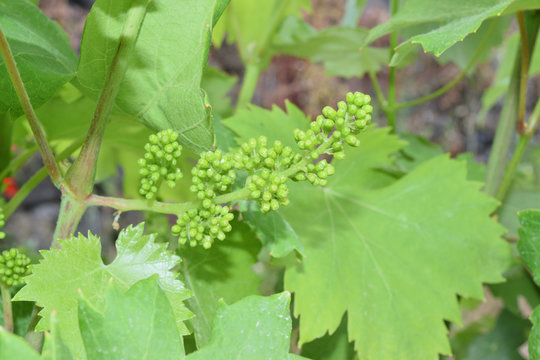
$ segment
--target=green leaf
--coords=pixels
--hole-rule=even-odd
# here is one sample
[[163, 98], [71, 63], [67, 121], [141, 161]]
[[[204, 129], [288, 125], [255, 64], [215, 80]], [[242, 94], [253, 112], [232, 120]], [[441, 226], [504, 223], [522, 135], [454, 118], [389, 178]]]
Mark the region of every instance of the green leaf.
[[204, 348], [187, 356], [189, 360], [208, 360], [206, 359], [221, 360], [240, 359], [244, 360], [277, 359], [293, 359], [292, 354], [288, 354], [290, 345], [291, 321], [289, 308], [290, 296], [289, 292], [285, 292], [268, 297], [251, 296], [229, 306], [221, 302], [214, 319], [211, 340]]
[[[455, 44], [437, 58], [437, 62], [444, 65], [450, 62], [456, 64], [459, 68], [463, 70], [467, 67], [486, 37], [491, 26], [494, 26], [481, 52], [477, 57], [469, 70], [469, 74], [473, 74], [476, 64], [481, 63], [487, 60], [493, 48], [500, 45], [504, 39], [504, 36], [510, 24], [510, 17], [496, 17], [485, 21], [476, 32], [468, 36], [461, 42]], [[496, 22], [496, 24], [491, 23]]]
[[42, 358], [49, 360], [74, 360], [69, 349], [63, 341], [61, 337], [55, 310], [51, 314], [50, 322], [51, 326], [51, 331], [45, 333], [45, 339], [43, 348], [42, 353]]
[[278, 258], [284, 257], [293, 251], [296, 251], [302, 255], [304, 254], [304, 248], [298, 236], [287, 221], [283, 217], [280, 213], [275, 211], [265, 214], [261, 212], [260, 207], [255, 201], [239, 201], [238, 204], [243, 219], [257, 235], [259, 239], [272, 256]]
[[498, 211], [500, 221], [502, 225], [506, 227], [510, 236], [518, 236], [518, 229], [520, 225], [517, 215], [519, 211], [529, 208], [536, 208], [540, 203], [540, 187], [526, 187], [519, 184], [513, 184], [510, 189], [501, 208]]
[[275, 105], [269, 110], [252, 105], [247, 109], [242, 110], [232, 117], [224, 120], [223, 123], [237, 134], [239, 143], [247, 141], [251, 137], [257, 138], [262, 135], [267, 136], [269, 143], [279, 139], [285, 146], [289, 146], [294, 149], [298, 148], [293, 135], [293, 131], [298, 128], [303, 129], [307, 127], [311, 120], [303, 112], [290, 102], [285, 101], [286, 112]]
[[489, 332], [479, 336], [472, 340], [467, 350], [464, 360], [483, 360], [487, 359], [494, 360], [519, 360], [523, 359], [519, 354], [518, 349], [526, 340], [526, 335], [530, 323], [526, 320], [506, 310], [503, 310], [497, 320], [495, 327]]
[[408, 0], [389, 21], [372, 29], [366, 39], [366, 45], [384, 35], [404, 28], [423, 24], [436, 23], [437, 27], [427, 32], [418, 34], [407, 39], [404, 43], [421, 44], [425, 52], [432, 52], [435, 56], [439, 56], [454, 44], [463, 40], [468, 34], [476, 32], [485, 19], [500, 15], [514, 0], [479, 0], [472, 2], [468, 0], [440, 1]]
[[60, 329], [64, 340], [74, 354], [84, 354], [80, 332], [72, 330], [77, 328], [77, 303], [80, 290], [98, 311], [104, 308], [106, 282], [112, 277], [117, 280], [119, 284], [123, 285], [125, 290], [138, 281], [155, 274], [159, 274], [159, 282], [173, 308], [180, 334], [188, 334], [183, 321], [192, 316], [182, 302], [191, 294], [169, 269], [174, 268], [180, 259], [166, 251], [166, 244], [155, 244], [154, 235], [143, 235], [144, 223], [123, 230], [116, 241], [117, 257], [111, 264], [105, 265], [101, 258], [101, 247], [99, 238], [91, 234], [87, 238], [81, 235], [68, 239], [58, 240], [61, 248], [42, 251], [43, 260], [32, 267], [32, 274], [28, 277], [26, 286], [22, 288], [16, 296], [14, 300], [34, 301], [44, 309], [40, 312], [42, 318], [35, 329], [40, 330], [51, 329], [49, 318], [52, 311], [56, 310]]
[[530, 319], [533, 325], [531, 332], [529, 336], [529, 340], [528, 347], [530, 359], [540, 359], [540, 306], [537, 306], [533, 312]]
[[444, 153], [440, 146], [421, 136], [406, 133], [404, 134], [400, 134], [400, 138], [408, 142], [407, 146], [405, 147], [397, 153], [396, 165], [407, 173], [427, 160], [442, 154]]
[[306, 58], [315, 63], [319, 62], [323, 64], [328, 75], [332, 75], [346, 77], [361, 77], [367, 72], [378, 72], [383, 65], [387, 63], [389, 54], [388, 49], [364, 46], [365, 39], [369, 30], [358, 27], [330, 27], [317, 32], [313, 31], [310, 36], [294, 37], [287, 42], [275, 44], [273, 48], [286, 54], [302, 58]]
[[[31, 316], [34, 305], [32, 302], [12, 302], [12, 309], [14, 321], [14, 333], [21, 336], [25, 336], [27, 331], [28, 325], [30, 321]], [[0, 307], [0, 324], [5, 324], [3, 307]], [[17, 289], [11, 288], [12, 298]]]
[[465, 153], [461, 153], [456, 156], [455, 160], [460, 160], [465, 162], [467, 167], [467, 179], [473, 181], [484, 182], [486, 170], [486, 167], [484, 163], [478, 162], [474, 159], [474, 155], [469, 152]]
[[277, 28], [286, 17], [291, 15], [296, 16], [301, 16], [301, 10], [311, 10], [311, 5], [309, 0], [268, 0], [264, 1], [240, 0], [234, 0], [228, 7], [224, 13], [222, 18], [216, 28], [213, 39], [214, 43], [220, 47], [227, 34], [227, 42], [231, 43], [236, 42], [243, 62], [246, 63], [250, 60], [260, 61], [254, 58], [260, 55], [259, 51], [265, 52], [267, 48], [258, 50], [265, 45], [267, 46]]
[[295, 314], [300, 317], [300, 344], [305, 343], [336, 329], [344, 313], [348, 313], [348, 331], [360, 358], [375, 359], [433, 359], [439, 353], [450, 354], [445, 320], [460, 322], [461, 316], [455, 295], [483, 299], [482, 282], [495, 282], [503, 280], [501, 273], [507, 266], [510, 256], [509, 246], [499, 238], [505, 230], [489, 216], [498, 203], [480, 191], [481, 184], [467, 181], [465, 163], [440, 156], [427, 161], [399, 180], [385, 187], [367, 192], [363, 186], [357, 184], [359, 178], [368, 177], [371, 164], [368, 159], [377, 151], [366, 152], [361, 145], [356, 154], [342, 163], [336, 163], [336, 178], [331, 179], [327, 188], [314, 189], [298, 184], [290, 188], [291, 206], [282, 212], [299, 235], [307, 251], [303, 263], [286, 270], [285, 288], [295, 292]]
[[103, 314], [98, 310], [94, 308], [92, 300], [86, 300], [84, 292], [78, 308], [80, 329], [88, 358], [94, 360], [107, 359], [183, 359], [185, 354], [181, 337], [178, 333], [174, 314], [167, 296], [161, 288], [156, 275], [138, 282], [122, 295], [122, 290], [126, 287], [117, 280], [113, 280], [107, 290]]
[[22, 337], [7, 332], [4, 328], [0, 327], [0, 359], [15, 359], [34, 360], [38, 360], [42, 358], [36, 353]]
[[[47, 101], [61, 86], [72, 78], [76, 70], [77, 62], [77, 57], [71, 48], [68, 37], [59, 25], [48, 18], [33, 4], [27, 1], [0, 0], [0, 24], [9, 44], [27, 92], [34, 107], [38, 107]], [[11, 114], [14, 119], [23, 114], [19, 101], [9, 77], [3, 60], [0, 56], [0, 92], [2, 96], [0, 100], [0, 115], [11, 109]]]
[[503, 283], [490, 285], [490, 290], [494, 296], [501, 298], [504, 302], [505, 308], [517, 315], [521, 316], [522, 312], [519, 303], [520, 299], [524, 299], [533, 308], [540, 304], [540, 290], [534, 283], [530, 275], [524, 268], [521, 263], [506, 271], [504, 274], [506, 281]]
[[347, 335], [347, 321], [344, 319], [338, 329], [333, 334], [325, 336], [302, 346], [302, 355], [314, 360], [337, 360], [354, 359], [355, 353], [353, 344], [348, 342]]
[[[213, 142], [212, 122], [205, 106], [204, 95], [201, 89], [201, 79], [207, 59], [212, 28], [220, 12], [229, 0], [187, 0], [179, 2], [175, 0], [155, 0], [150, 3], [127, 71], [116, 100], [117, 107], [123, 111], [136, 117], [153, 128], [161, 130], [171, 128], [179, 132], [181, 141], [190, 149], [197, 152], [210, 149]], [[77, 76], [78, 84], [83, 92], [95, 99], [103, 86], [111, 63], [119, 43], [119, 39], [126, 13], [132, 2], [128, 0], [98, 0], [93, 7], [87, 19], [81, 45], [81, 56]]]
[[216, 244], [209, 249], [182, 247], [179, 251], [183, 261], [183, 279], [194, 295], [187, 301], [195, 316], [191, 321], [195, 329], [195, 337], [199, 348], [207, 344], [211, 336], [211, 327], [220, 299], [231, 303], [239, 300], [247, 296], [256, 294], [261, 280], [252, 270], [253, 265], [257, 262], [257, 255], [260, 250], [260, 246], [255, 238], [255, 234], [244, 224], [235, 222], [232, 231], [223, 243]]
[[520, 238], [518, 242], [518, 246], [519, 252], [524, 262], [531, 271], [536, 284], [540, 285], [540, 210], [531, 209], [531, 210], [520, 211], [518, 215], [521, 226], [522, 227], [518, 230]]

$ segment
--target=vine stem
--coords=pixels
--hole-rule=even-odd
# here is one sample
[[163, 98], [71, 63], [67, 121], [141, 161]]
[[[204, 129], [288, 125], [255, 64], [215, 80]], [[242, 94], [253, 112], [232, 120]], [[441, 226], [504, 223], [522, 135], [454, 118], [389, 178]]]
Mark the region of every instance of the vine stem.
[[[200, 207], [200, 201], [180, 203], [169, 203], [154, 201], [150, 201], [143, 199], [130, 199], [102, 196], [91, 194], [85, 201], [86, 205], [91, 206], [103, 206], [113, 208], [121, 212], [138, 210], [141, 211], [149, 211], [166, 214], [179, 215], [188, 210]], [[251, 191], [246, 187], [227, 194], [220, 195], [213, 199], [213, 203], [218, 204], [230, 203], [235, 201], [248, 199]], [[277, 176], [291, 177], [313, 160], [308, 157], [306, 157], [296, 164], [285, 170], [280, 172]], [[331, 147], [331, 142], [328, 140], [319, 147], [319, 153], [323, 153]]]
[[4, 327], [6, 331], [13, 333], [13, 315], [11, 297], [10, 289], [1, 282], [0, 285], [3, 306], [4, 316]]
[[[396, 82], [395, 84], [396, 69], [394, 66], [390, 66], [389, 72], [388, 85], [388, 97], [387, 95], [388, 110], [385, 112], [388, 120], [388, 123], [391, 129], [391, 132], [395, 132], [397, 111], [396, 104]], [[390, 50], [389, 59], [390, 61], [395, 53], [395, 49], [397, 44], [397, 31], [392, 31], [390, 35]], [[398, 11], [399, 1], [397, 0], [391, 0], [390, 7], [391, 16], [393, 17]]]
[[257, 85], [260, 74], [262, 70], [261, 66], [262, 64], [261, 58], [262, 58], [266, 49], [282, 18], [288, 2], [287, 0], [278, 0], [271, 15], [269, 26], [266, 28], [264, 33], [260, 42], [256, 43], [253, 51], [249, 54], [247, 54], [246, 69], [242, 85], [235, 109], [235, 113], [246, 107], [251, 101]]
[[526, 102], [527, 83], [529, 68], [529, 48], [528, 44], [526, 27], [524, 18], [523, 11], [519, 11], [517, 15], [519, 27], [521, 43], [521, 53], [522, 51], [521, 60], [522, 60], [521, 67], [520, 85], [519, 96], [518, 119], [518, 133], [522, 136], [525, 132], [524, 122]]
[[[517, 119], [519, 100], [518, 98], [519, 94], [520, 74], [521, 74], [519, 57], [523, 54], [520, 46], [516, 54], [516, 59], [507, 91], [496, 132], [487, 167], [485, 183], [485, 192], [492, 196], [496, 196], [503, 177], [507, 176], [505, 173], [508, 155], [511, 151], [511, 145], [514, 137]], [[540, 20], [533, 12], [530, 16], [526, 16], [525, 24], [528, 29], [527, 33], [531, 35], [527, 40], [529, 52], [529, 57], [533, 49], [540, 24]]]
[[82, 199], [91, 194], [94, 185], [97, 161], [100, 148], [106, 126], [122, 81], [127, 70], [129, 61], [135, 47], [136, 41], [146, 13], [147, 7], [151, 0], [137, 0], [128, 11], [124, 24], [116, 53], [113, 59], [103, 88], [100, 94], [89, 130], [81, 151], [78, 157], [67, 173], [66, 180], [69, 189], [77, 198]]
[[465, 68], [451, 81], [441, 88], [434, 92], [430, 94], [420, 98], [406, 102], [400, 103], [395, 105], [396, 110], [413, 106], [423, 103], [438, 97], [442, 95], [458, 84], [461, 80], [469, 71], [476, 63], [478, 59], [487, 45], [490, 38], [491, 34], [495, 29], [496, 21], [493, 21], [490, 25], [479, 46], [474, 54], [469, 61]]
[[48, 144], [46, 135], [36, 115], [27, 93], [8, 42], [0, 25], [0, 51], [4, 60], [10, 78], [35, 138], [43, 159], [44, 164], [54, 184], [57, 186], [61, 183], [61, 173], [56, 162], [52, 151]]
[[523, 156], [525, 150], [538, 125], [540, 114], [540, 99], [539, 99], [529, 119], [528, 126], [524, 126], [525, 132], [521, 134], [511, 159], [506, 169], [505, 170], [503, 178], [495, 196], [498, 200], [502, 201], [507, 193], [511, 185], [517, 168]]

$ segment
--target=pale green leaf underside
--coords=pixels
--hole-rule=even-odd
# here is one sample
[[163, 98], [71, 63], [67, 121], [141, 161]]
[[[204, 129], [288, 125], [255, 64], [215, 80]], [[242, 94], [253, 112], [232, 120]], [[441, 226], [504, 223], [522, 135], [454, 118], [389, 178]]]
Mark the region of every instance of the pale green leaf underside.
[[[34, 5], [27, 1], [0, 0], [0, 24], [9, 44], [22, 79], [31, 101], [35, 108], [44, 103], [65, 83], [71, 79], [75, 72], [77, 64], [77, 58], [69, 43], [69, 39], [60, 26], [51, 20]], [[2, 58], [0, 58], [0, 115], [10, 109], [14, 118], [20, 116], [23, 112]]]
[[93, 308], [92, 301], [88, 302], [83, 298], [79, 303], [78, 313], [81, 332], [88, 358], [94, 360], [125, 359], [141, 360], [166, 359], [179, 360], [185, 357], [182, 339], [178, 333], [174, 315], [167, 297], [157, 282], [157, 276], [153, 276], [147, 279], [137, 282], [126, 292], [122, 294], [123, 283], [116, 286], [118, 281], [112, 281], [106, 292], [104, 313], [100, 313]]
[[174, 310], [179, 333], [188, 334], [183, 321], [192, 316], [183, 303], [191, 294], [169, 269], [173, 268], [179, 261], [178, 257], [167, 252], [165, 244], [156, 244], [153, 235], [143, 235], [144, 224], [140, 224], [135, 227], [129, 227], [121, 232], [116, 243], [118, 257], [110, 264], [105, 266], [102, 260], [100, 239], [92, 234], [87, 238], [81, 235], [60, 241], [61, 249], [42, 251], [43, 260], [32, 267], [32, 273], [27, 280], [27, 284], [16, 296], [15, 300], [34, 301], [44, 309], [40, 312], [42, 319], [37, 326], [38, 330], [50, 329], [49, 319], [52, 310], [56, 310], [59, 326], [63, 339], [70, 348], [73, 354], [84, 354], [81, 336], [78, 331], [74, 331], [78, 326], [77, 314], [79, 290], [83, 292], [86, 300], [99, 310], [103, 309], [106, 285], [112, 277], [127, 290], [133, 284], [154, 274], [159, 274], [159, 282]]
[[285, 292], [268, 297], [256, 296], [248, 297], [232, 305], [228, 306], [222, 301], [214, 319], [211, 339], [207, 346], [198, 351], [187, 356], [188, 360], [224, 360], [237, 359], [248, 360], [273, 359], [277, 360], [294, 359], [300, 359], [300, 357], [289, 354], [290, 338], [292, 328], [289, 308], [290, 296], [289, 292]]
[[[337, 329], [344, 311], [348, 313], [349, 340], [355, 340], [355, 347], [362, 359], [433, 359], [440, 353], [450, 353], [444, 319], [460, 323], [460, 313], [455, 294], [467, 297], [483, 298], [482, 282], [494, 282], [503, 280], [501, 274], [509, 258], [509, 247], [499, 238], [505, 230], [488, 216], [496, 208], [496, 202], [479, 191], [480, 183], [466, 182], [465, 164], [440, 156], [426, 162], [398, 181], [386, 187], [369, 192], [352, 186], [357, 178], [349, 175], [337, 162], [336, 170], [350, 186], [343, 187], [340, 183], [330, 183], [326, 189], [313, 189], [299, 184], [291, 189], [291, 207], [282, 212], [300, 235], [306, 249], [306, 258], [298, 266], [287, 270], [285, 279], [286, 289], [295, 292], [295, 314], [300, 315], [300, 343], [307, 342]], [[352, 169], [364, 168], [361, 155], [349, 162], [357, 164]], [[310, 219], [307, 227], [304, 219]]]
[[475, 1], [465, 0], [446, 0], [442, 1], [408, 0], [391, 20], [372, 29], [365, 42], [370, 43], [381, 36], [403, 28], [421, 24], [439, 23], [440, 26], [425, 33], [418, 34], [406, 40], [403, 44], [412, 43], [421, 44], [425, 52], [431, 52], [438, 56], [458, 41], [462, 41], [468, 34], [475, 32], [486, 19], [496, 16], [500, 16], [513, 0], [479, 0]]
[[[154, 0], [151, 1], [123, 82], [120, 89], [116, 102], [118, 108], [136, 117], [155, 129], [173, 128], [181, 135], [180, 140], [188, 147], [196, 152], [209, 149], [213, 142], [213, 135], [211, 119], [205, 106], [203, 92], [200, 87], [202, 75], [207, 59], [215, 13], [228, 0]], [[104, 83], [107, 73], [115, 53], [127, 10], [132, 2], [127, 0], [98, 0], [87, 18], [81, 46], [81, 57], [78, 70], [77, 79], [81, 89], [90, 96], [96, 99]]]

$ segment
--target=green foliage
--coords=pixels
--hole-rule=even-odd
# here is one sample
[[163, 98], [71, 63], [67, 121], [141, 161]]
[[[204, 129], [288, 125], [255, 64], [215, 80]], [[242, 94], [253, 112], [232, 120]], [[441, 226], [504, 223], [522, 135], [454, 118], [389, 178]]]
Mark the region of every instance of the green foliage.
[[[70, 46], [68, 37], [58, 24], [49, 19], [34, 5], [27, 1], [17, 1], [1, 0], [0, 5], [0, 24], [9, 44], [23, 81], [33, 105], [37, 107], [46, 102], [64, 84], [72, 78], [76, 70], [77, 58]], [[7, 72], [3, 58], [0, 58], [0, 91], [2, 95], [2, 101], [0, 101], [0, 115], [10, 110], [12, 118], [22, 115], [23, 111]]]
[[25, 255], [19, 252], [19, 250], [12, 248], [12, 249], [3, 251], [0, 256], [0, 283], [7, 287], [16, 286], [24, 283], [25, 281], [24, 277], [28, 274], [28, 268], [31, 260]]
[[257, 360], [262, 358], [291, 359], [300, 358], [289, 353], [291, 329], [291, 320], [289, 310], [290, 295], [287, 291], [270, 297], [250, 296], [230, 306], [221, 301], [214, 319], [212, 335], [208, 344], [200, 350], [187, 356], [187, 360], [208, 359], [225, 360], [239, 358], [247, 360]]
[[407, 44], [420, 44], [426, 52], [430, 52], [438, 56], [459, 41], [463, 40], [466, 36], [478, 30], [483, 21], [491, 17], [498, 16], [511, 4], [513, 0], [481, 0], [472, 2], [467, 0], [429, 2], [429, 7], [425, 0], [414, 0], [406, 2], [390, 20], [372, 29], [366, 39], [366, 43], [370, 43], [381, 36], [397, 30], [421, 24], [436, 24], [433, 28], [415, 35], [406, 40], [398, 49], [398, 53], [407, 47]]
[[33, 360], [37, 360], [41, 359], [40, 355], [27, 344], [24, 339], [18, 336], [12, 334], [8, 332], [2, 328], [0, 328], [0, 359], [18, 359]]
[[381, 70], [382, 65], [387, 63], [389, 53], [386, 48], [377, 48], [364, 45], [368, 30], [360, 27], [329, 27], [318, 32], [296, 18], [290, 18], [281, 29], [278, 35], [281, 41], [273, 45], [275, 49], [286, 54], [309, 59], [313, 62], [319, 62], [323, 64], [328, 75], [347, 77], [361, 77], [367, 72], [376, 72]]
[[[518, 213], [521, 226], [519, 233], [520, 239], [518, 243], [518, 249], [523, 260], [532, 273], [535, 283], [540, 286], [540, 210], [525, 210]], [[540, 357], [540, 306], [536, 306], [531, 316], [531, 320], [533, 324], [532, 330], [529, 336], [529, 353], [532, 360]]]
[[[208, 150], [213, 142], [212, 124], [200, 86], [204, 68], [207, 59], [211, 30], [228, 0], [194, 0], [179, 2], [172, 0], [156, 0], [151, 2], [138, 38], [134, 56], [130, 60], [130, 66], [122, 83], [116, 102], [117, 108], [139, 119], [154, 129], [163, 130], [170, 128], [178, 132], [180, 142], [193, 151]], [[127, 11], [132, 6], [132, 1], [98, 0], [88, 16], [81, 45], [81, 57], [77, 73], [77, 82], [84, 93], [96, 99], [104, 83], [119, 42], [119, 37]], [[182, 39], [180, 47], [177, 39]]]
[[187, 334], [183, 321], [190, 317], [190, 313], [182, 303], [191, 294], [169, 269], [173, 268], [178, 262], [179, 258], [167, 252], [164, 244], [155, 244], [153, 235], [143, 235], [143, 223], [135, 227], [129, 227], [121, 232], [116, 243], [117, 257], [111, 264], [105, 265], [101, 258], [100, 239], [90, 233], [88, 238], [81, 235], [60, 241], [61, 248], [42, 251], [43, 261], [31, 267], [32, 274], [27, 278], [27, 285], [17, 293], [15, 300], [34, 301], [44, 309], [39, 313], [42, 317], [37, 327], [38, 330], [50, 329], [49, 317], [52, 311], [56, 310], [62, 337], [73, 353], [78, 354], [83, 353], [83, 345], [80, 332], [72, 330], [77, 328], [77, 304], [81, 291], [94, 308], [101, 311], [104, 307], [105, 297], [104, 291], [110, 278], [118, 279], [118, 283], [125, 291], [134, 283], [154, 274], [159, 274], [159, 282], [173, 307], [179, 333]]
[[257, 255], [260, 250], [260, 245], [252, 231], [243, 223], [235, 221], [232, 224], [233, 228], [226, 241], [207, 250], [200, 247], [183, 247], [178, 250], [183, 262], [183, 269], [182, 274], [185, 284], [192, 292], [194, 296], [187, 300], [189, 306], [195, 315], [190, 321], [193, 326], [197, 344], [199, 348], [207, 344], [211, 337], [212, 323], [221, 298], [228, 303], [236, 302], [247, 296], [258, 294], [258, 290], [261, 280], [255, 273], [252, 268], [257, 262]]
[[157, 274], [147, 279], [139, 281], [124, 293], [125, 285], [116, 280], [111, 280], [107, 286], [105, 298], [105, 306], [103, 311], [94, 308], [93, 301], [85, 298], [84, 291], [78, 307], [79, 324], [88, 359], [165, 359], [184, 359], [184, 352], [182, 340], [178, 332], [174, 313], [168, 298], [159, 283]]

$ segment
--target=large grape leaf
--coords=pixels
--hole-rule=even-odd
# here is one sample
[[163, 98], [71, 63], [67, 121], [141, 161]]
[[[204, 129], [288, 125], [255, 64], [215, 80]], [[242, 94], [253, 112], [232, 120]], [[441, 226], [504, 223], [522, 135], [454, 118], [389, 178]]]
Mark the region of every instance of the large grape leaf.
[[389, 49], [364, 46], [364, 41], [368, 33], [367, 29], [356, 27], [329, 27], [317, 32], [313, 29], [309, 32], [298, 32], [291, 24], [301, 25], [297, 22], [288, 21], [289, 27], [283, 27], [281, 31], [291, 32], [291, 36], [281, 33], [281, 37], [288, 40], [272, 45], [276, 51], [302, 58], [306, 58], [315, 63], [319, 62], [323, 64], [328, 75], [347, 77], [361, 77], [367, 72], [377, 72], [381, 69], [382, 65], [388, 63]]
[[251, 296], [229, 306], [221, 302], [214, 319], [211, 340], [204, 348], [187, 356], [187, 360], [225, 360], [236, 359], [249, 360], [272, 359], [299, 359], [304, 358], [289, 353], [291, 329], [292, 328], [289, 308], [290, 296], [289, 292], [285, 292], [268, 297]]
[[349, 338], [355, 341], [355, 347], [360, 357], [370, 359], [433, 359], [440, 353], [450, 354], [444, 319], [460, 323], [460, 312], [455, 294], [483, 299], [482, 282], [495, 282], [503, 280], [501, 274], [510, 259], [509, 247], [500, 237], [505, 230], [489, 216], [498, 203], [480, 191], [481, 183], [466, 181], [466, 163], [449, 159], [445, 154], [427, 161], [399, 180], [385, 187], [367, 192], [362, 185], [355, 186], [359, 178], [368, 176], [364, 158], [372, 155], [360, 148], [357, 155], [336, 163], [336, 176], [326, 188], [314, 189], [303, 184], [296, 184], [290, 188], [291, 206], [283, 209], [282, 213], [299, 235], [306, 249], [306, 257], [302, 263], [286, 271], [285, 288], [295, 292], [295, 314], [300, 317], [300, 343], [305, 343], [337, 328], [343, 315], [347, 310]]
[[235, 302], [247, 296], [257, 294], [261, 279], [255, 274], [252, 268], [257, 261], [257, 255], [260, 250], [260, 246], [253, 233], [244, 223], [234, 222], [232, 231], [223, 243], [216, 244], [210, 249], [183, 247], [178, 249], [183, 261], [183, 280], [194, 295], [187, 301], [195, 316], [191, 321], [194, 327], [195, 337], [199, 348], [207, 344], [210, 339], [213, 319], [218, 308], [218, 301], [222, 299], [230, 303]]
[[185, 357], [183, 342], [181, 337], [178, 333], [174, 314], [166, 295], [160, 287], [155, 275], [147, 279], [136, 282], [125, 294], [120, 290], [126, 286], [117, 280], [111, 281], [105, 296], [105, 310], [101, 312], [93, 307], [92, 301], [86, 301], [82, 292], [83, 299], [79, 302], [78, 313], [81, 332], [88, 358], [93, 360], [124, 359], [162, 359], [179, 360]]
[[425, 52], [431, 52], [438, 56], [440, 55], [455, 43], [464, 39], [467, 35], [476, 31], [485, 20], [491, 17], [498, 16], [511, 4], [513, 0], [479, 0], [475, 1], [465, 0], [444, 0], [440, 1], [420, 0], [408, 0], [389, 21], [372, 29], [366, 39], [366, 43], [370, 43], [381, 36], [400, 29], [417, 25], [434, 23], [439, 25], [429, 31], [417, 34], [407, 39], [403, 44], [421, 44]]
[[[16, 62], [27, 92], [34, 107], [38, 107], [48, 100], [61, 86], [72, 78], [76, 70], [77, 62], [77, 57], [71, 48], [68, 37], [59, 25], [48, 18], [34, 5], [27, 1], [0, 0], [0, 24], [9, 44]], [[2, 58], [0, 57], [0, 114], [10, 110], [13, 118], [20, 116], [23, 112]]]
[[[118, 108], [136, 117], [155, 129], [171, 128], [179, 132], [181, 141], [193, 151], [209, 150], [213, 142], [212, 124], [210, 114], [205, 107], [204, 94], [200, 87], [202, 75], [207, 59], [210, 43], [211, 31], [228, 0], [155, 0], [150, 2], [127, 72], [120, 88], [116, 102]], [[132, 4], [131, 0], [97, 0], [87, 19], [81, 45], [81, 57], [76, 78], [80, 88], [88, 95], [96, 99], [102, 87], [119, 43], [119, 38], [127, 11]]]
[[40, 313], [42, 318], [35, 329], [40, 330], [50, 329], [50, 314], [53, 310], [57, 311], [60, 331], [64, 340], [74, 354], [83, 353], [83, 345], [80, 333], [72, 330], [77, 328], [78, 321], [77, 314], [79, 291], [83, 292], [87, 300], [98, 310], [103, 309], [107, 282], [112, 277], [127, 289], [136, 282], [155, 274], [159, 274], [159, 282], [173, 308], [177, 322], [178, 331], [182, 334], [186, 334], [187, 330], [183, 322], [192, 315], [182, 302], [191, 294], [176, 277], [175, 273], [169, 270], [178, 264], [179, 258], [166, 251], [166, 244], [156, 244], [153, 235], [143, 235], [144, 223], [133, 227], [129, 227], [121, 232], [116, 243], [117, 257], [111, 264], [105, 265], [101, 258], [101, 246], [99, 238], [91, 234], [87, 238], [81, 235], [68, 239], [58, 240], [62, 248], [42, 251], [43, 260], [32, 267], [32, 273], [27, 280], [27, 285], [18, 292], [14, 300], [34, 301], [44, 309]]

